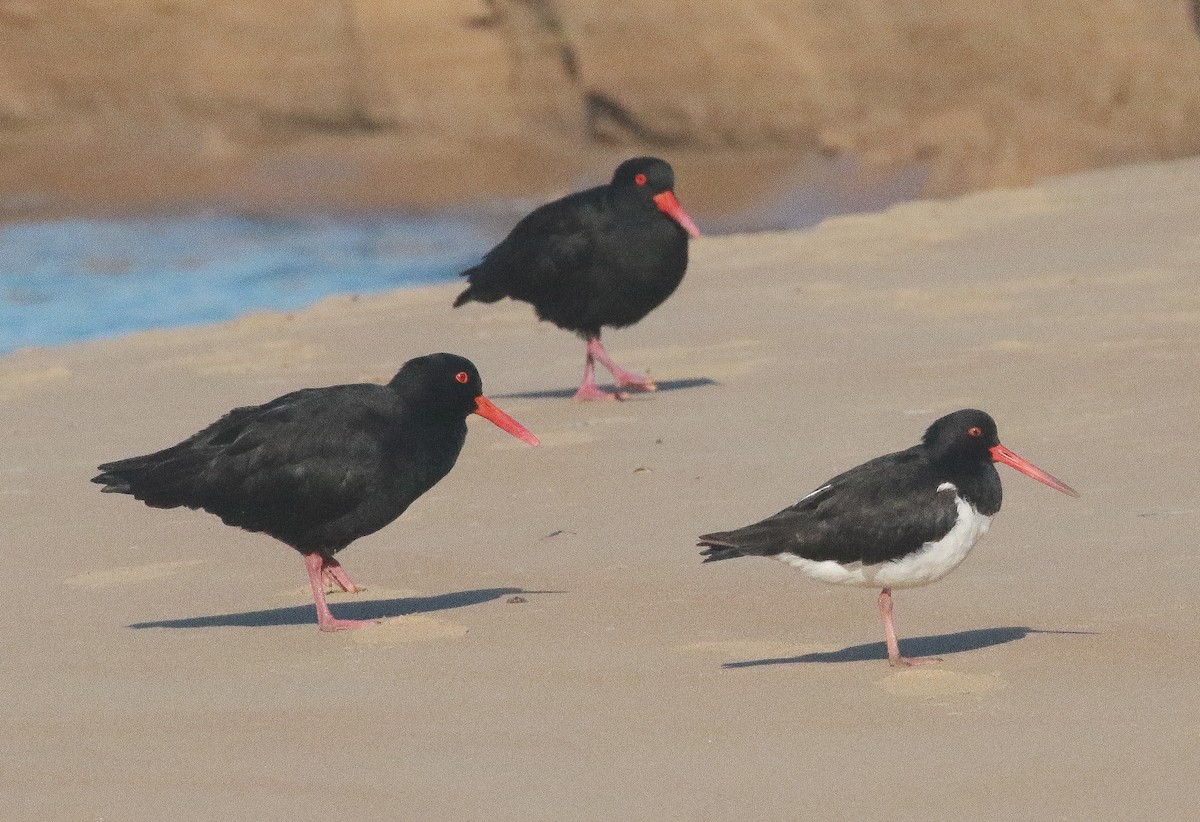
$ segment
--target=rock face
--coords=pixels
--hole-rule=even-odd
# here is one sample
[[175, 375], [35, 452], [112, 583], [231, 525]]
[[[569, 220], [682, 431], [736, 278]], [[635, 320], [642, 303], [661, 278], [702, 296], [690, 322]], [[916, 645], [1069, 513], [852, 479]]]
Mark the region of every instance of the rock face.
[[[855, 155], [873, 167], [928, 166], [927, 194], [946, 194], [987, 186], [1026, 183], [1042, 175], [1133, 160], [1182, 156], [1200, 151], [1200, 46], [1193, 3], [1176, 0], [921, 0], [647, 0], [633, 4], [600, 0], [245, 0], [230, 4], [197, 0], [19, 1], [0, 2], [0, 147], [17, 159], [22, 179], [62, 173], [36, 157], [90, 157], [88, 162], [152, 168], [132, 161], [139, 153], [170, 158], [173, 169], [227, 163], [316, 139], [328, 151], [366, 141], [400, 155], [424, 147], [491, 152], [489, 164], [511, 163], [514, 146], [535, 143], [565, 152], [608, 144], [630, 151], [777, 150]], [[11, 170], [0, 185], [13, 190]]]

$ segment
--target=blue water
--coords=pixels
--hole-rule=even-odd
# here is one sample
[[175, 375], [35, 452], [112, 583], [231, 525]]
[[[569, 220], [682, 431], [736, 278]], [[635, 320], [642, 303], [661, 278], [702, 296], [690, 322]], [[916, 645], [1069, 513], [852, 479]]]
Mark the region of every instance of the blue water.
[[0, 354], [28, 346], [44, 346], [107, 337], [144, 329], [220, 322], [257, 309], [293, 310], [334, 293], [366, 293], [452, 280], [459, 271], [476, 261], [497, 238], [465, 219], [425, 217], [315, 218], [286, 219], [220, 215], [201, 215], [175, 218], [81, 219], [0, 225]]
[[[295, 310], [335, 293], [367, 293], [448, 281], [481, 257], [536, 201], [464, 205], [459, 212], [427, 217], [377, 215], [349, 218], [283, 218], [201, 213], [167, 218], [87, 219], [0, 224], [0, 355], [22, 347], [54, 345], [114, 336], [139, 330], [221, 322], [255, 310]], [[928, 171], [916, 165], [882, 181], [876, 176], [863, 177], [854, 157], [808, 164], [794, 186], [773, 187], [774, 194], [738, 212], [722, 215], [692, 213], [707, 234], [808, 227], [828, 216], [880, 208], [918, 195]]]

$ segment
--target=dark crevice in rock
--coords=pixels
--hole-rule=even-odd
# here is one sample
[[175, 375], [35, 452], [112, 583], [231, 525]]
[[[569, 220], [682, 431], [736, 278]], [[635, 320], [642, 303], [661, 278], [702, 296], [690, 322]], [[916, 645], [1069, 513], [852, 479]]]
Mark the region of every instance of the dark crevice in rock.
[[589, 140], [603, 144], [617, 144], [634, 140], [653, 146], [663, 148], [677, 147], [686, 141], [683, 137], [662, 132], [646, 124], [623, 104], [602, 92], [591, 91], [584, 94], [585, 118], [585, 128]]
[[466, 26], [473, 28], [510, 28], [509, 47], [519, 63], [527, 53], [532, 54], [545, 50], [557, 52], [557, 59], [567, 79], [575, 83], [579, 81], [580, 71], [578, 54], [567, 34], [561, 17], [550, 0], [484, 0], [489, 13], [467, 19]]

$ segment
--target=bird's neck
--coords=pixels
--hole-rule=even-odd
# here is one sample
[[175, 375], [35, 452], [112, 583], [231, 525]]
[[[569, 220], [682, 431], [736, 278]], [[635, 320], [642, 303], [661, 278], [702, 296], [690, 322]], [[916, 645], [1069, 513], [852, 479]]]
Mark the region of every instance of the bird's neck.
[[949, 481], [957, 488], [957, 495], [973, 506], [980, 513], [990, 517], [1000, 510], [1002, 499], [1002, 488], [998, 472], [992, 463], [968, 462], [966, 463], [954, 463], [946, 466]]

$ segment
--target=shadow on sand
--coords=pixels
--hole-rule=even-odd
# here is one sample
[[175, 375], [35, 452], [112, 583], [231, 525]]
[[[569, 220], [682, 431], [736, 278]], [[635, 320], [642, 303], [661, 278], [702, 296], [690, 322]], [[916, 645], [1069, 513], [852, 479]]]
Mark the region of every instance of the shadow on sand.
[[[708, 386], [719, 385], [718, 381], [705, 377], [657, 381], [658, 391], [646, 393], [642, 392], [631, 392], [628, 399], [652, 396], [653, 394]], [[561, 398], [570, 399], [576, 392], [577, 388], [568, 388], [498, 394], [488, 394], [492, 399], [557, 399]], [[615, 390], [614, 386], [602, 384], [601, 389], [608, 391]]]
[[[331, 607], [340, 619], [382, 619], [399, 616], [434, 612], [476, 605], [505, 596], [523, 594], [557, 593], [548, 591], [528, 591], [518, 588], [487, 588], [450, 593], [427, 597], [400, 598], [384, 600], [347, 601], [339, 597]], [[256, 627], [316, 624], [315, 605], [310, 604], [255, 611], [136, 623], [128, 626], [135, 629], [162, 628]]]
[[[998, 627], [1000, 628], [977, 629], [948, 634], [900, 639], [901, 653], [906, 656], [943, 656], [986, 648], [1020, 640], [1031, 634], [1094, 635], [1093, 631], [1042, 630], [1026, 627]], [[887, 661], [887, 650], [884, 641], [851, 646], [837, 651], [811, 653], [793, 657], [763, 659], [726, 663], [722, 667], [728, 669], [736, 669], [779, 664], [810, 663], [837, 663], [863, 661]]]

